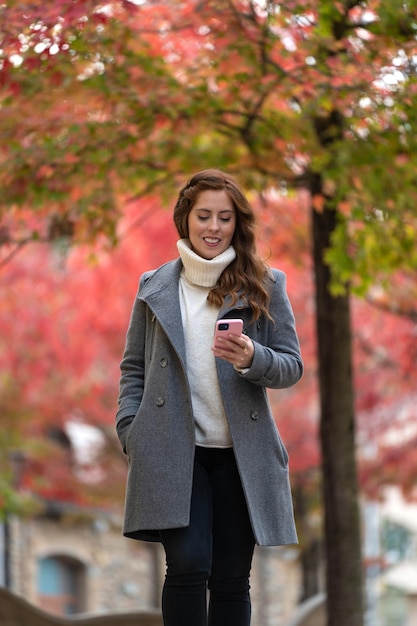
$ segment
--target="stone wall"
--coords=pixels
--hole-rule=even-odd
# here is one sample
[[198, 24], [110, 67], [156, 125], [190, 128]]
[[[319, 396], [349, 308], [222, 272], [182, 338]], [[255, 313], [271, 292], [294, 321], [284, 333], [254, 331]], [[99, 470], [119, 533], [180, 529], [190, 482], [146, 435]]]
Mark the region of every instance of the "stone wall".
[[65, 517], [58, 520], [45, 518], [22, 520], [15, 518], [11, 521], [11, 540], [10, 545], [11, 571], [11, 590], [34, 605], [40, 605], [37, 586], [38, 578], [38, 563], [40, 559], [54, 555], [58, 555], [78, 560], [86, 569], [83, 611], [140, 611], [158, 608], [162, 573], [162, 553], [158, 544], [150, 544], [129, 540], [122, 537], [119, 526], [106, 519], [84, 520]]

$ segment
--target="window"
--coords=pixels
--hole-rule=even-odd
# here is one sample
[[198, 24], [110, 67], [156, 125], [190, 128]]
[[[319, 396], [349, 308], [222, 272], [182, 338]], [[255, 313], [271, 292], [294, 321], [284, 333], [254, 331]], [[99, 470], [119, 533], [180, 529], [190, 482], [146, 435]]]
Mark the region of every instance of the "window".
[[38, 595], [40, 607], [46, 611], [58, 615], [71, 615], [84, 610], [84, 600], [83, 593], [85, 577], [85, 569], [82, 563], [74, 559], [64, 556], [57, 555], [41, 559], [38, 564]]

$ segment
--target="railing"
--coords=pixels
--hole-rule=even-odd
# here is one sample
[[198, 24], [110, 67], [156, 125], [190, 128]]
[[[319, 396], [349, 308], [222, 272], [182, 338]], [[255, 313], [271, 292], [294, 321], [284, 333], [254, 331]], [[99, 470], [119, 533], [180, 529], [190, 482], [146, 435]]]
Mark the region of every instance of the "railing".
[[0, 622], [1, 626], [20, 626], [24, 625], [37, 626], [162, 626], [162, 619], [160, 614], [156, 612], [146, 612], [107, 614], [93, 615], [89, 616], [85, 614], [66, 618], [55, 616], [45, 612], [29, 603], [22, 598], [13, 594], [4, 588], [0, 588]]
[[[104, 614], [88, 616], [84, 614], [66, 618], [52, 615], [30, 604], [20, 597], [15, 595], [4, 588], [0, 588], [0, 626], [123, 626], [162, 626], [162, 618], [159, 612], [147, 612]], [[321, 594], [304, 603], [296, 611], [288, 626], [325, 626], [325, 596]]]

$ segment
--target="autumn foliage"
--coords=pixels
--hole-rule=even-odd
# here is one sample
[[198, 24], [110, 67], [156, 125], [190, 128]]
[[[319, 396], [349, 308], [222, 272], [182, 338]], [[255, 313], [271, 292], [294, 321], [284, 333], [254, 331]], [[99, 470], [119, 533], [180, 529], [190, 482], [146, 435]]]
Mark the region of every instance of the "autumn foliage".
[[[74, 480], [81, 470], [84, 477], [97, 474], [97, 468], [77, 467], [70, 453], [70, 445], [56, 446], [66, 441], [57, 439], [54, 433], [65, 432], [66, 422], [77, 421], [95, 426], [104, 433], [108, 444], [114, 442], [114, 415], [118, 391], [119, 365], [124, 345], [124, 336], [140, 273], [174, 256], [173, 228], [154, 197], [130, 207], [120, 225], [121, 246], [110, 252], [107, 247], [97, 242], [95, 249], [79, 247], [69, 250], [44, 244], [31, 244], [4, 267], [1, 275], [2, 305], [0, 315], [1, 338], [0, 363], [0, 413], [2, 421], [3, 447], [12, 452], [18, 450], [27, 456], [26, 470], [20, 478], [20, 488], [33, 490], [46, 497], [67, 500], [84, 500], [82, 481]], [[111, 471], [111, 457], [95, 460], [102, 464], [102, 473], [93, 486], [110, 499], [114, 482]], [[120, 492], [125, 473], [123, 464], [118, 471]]]
[[114, 241], [121, 197], [142, 195], [162, 187], [170, 194], [183, 173], [211, 163], [239, 173], [260, 191], [272, 181], [310, 185], [312, 175], [320, 177], [320, 187], [313, 195], [313, 205], [319, 212], [330, 199], [340, 217], [328, 256], [336, 281], [352, 280], [352, 286], [365, 292], [373, 280], [386, 278], [392, 268], [407, 265], [416, 270], [415, 229], [416, 116], [417, 83], [414, 69], [416, 4], [376, 1], [365, 2], [295, 1], [287, 3], [220, 0], [179, 2], [126, 0], [110, 2], [60, 0], [53, 3], [32, 2], [29, 6], [13, 0], [0, 9], [1, 111], [0, 181], [4, 190], [0, 203], [6, 210], [28, 207], [46, 220], [43, 231], [22, 228], [27, 215], [17, 215], [2, 228], [1, 240], [18, 243], [30, 237], [51, 239], [63, 233], [85, 242], [100, 234]]

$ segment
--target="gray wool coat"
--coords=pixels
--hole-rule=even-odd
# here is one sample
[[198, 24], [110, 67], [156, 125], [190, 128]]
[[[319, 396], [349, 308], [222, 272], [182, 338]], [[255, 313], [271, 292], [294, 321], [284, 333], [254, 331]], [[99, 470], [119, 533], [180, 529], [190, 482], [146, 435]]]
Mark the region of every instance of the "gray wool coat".
[[[190, 393], [186, 372], [186, 358], [178, 286], [182, 263], [179, 258], [141, 276], [139, 289], [132, 311], [121, 368], [119, 407], [116, 417], [117, 430], [122, 447], [128, 458], [128, 470], [123, 533], [126, 537], [158, 542], [160, 529], [188, 526], [189, 520], [195, 446], [194, 425]], [[293, 314], [286, 292], [284, 272], [273, 270], [270, 312], [276, 324], [263, 317], [251, 324], [251, 310], [241, 302], [232, 307], [226, 302], [218, 317], [241, 317], [244, 321], [244, 331], [254, 342], [254, 362], [245, 374], [238, 373], [230, 363], [216, 357], [216, 362], [222, 397], [232, 437], [234, 450], [256, 542], [260, 545], [283, 545], [297, 542], [288, 471], [288, 455], [273, 418], [265, 388], [286, 388], [297, 382], [302, 375], [303, 367]], [[204, 363], [200, 382], [204, 385]]]

